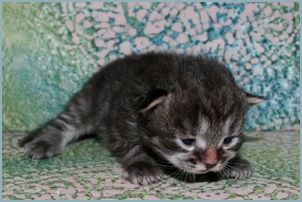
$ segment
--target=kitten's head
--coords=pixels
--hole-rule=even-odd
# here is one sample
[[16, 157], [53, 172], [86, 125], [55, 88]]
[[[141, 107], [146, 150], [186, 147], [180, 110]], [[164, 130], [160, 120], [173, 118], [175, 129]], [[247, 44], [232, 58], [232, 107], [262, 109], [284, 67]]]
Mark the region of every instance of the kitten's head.
[[243, 134], [242, 129], [245, 115], [250, 106], [262, 102], [263, 98], [245, 92], [236, 85], [233, 78], [227, 70], [222, 70], [221, 76], [216, 76], [216, 80], [210, 80], [213, 75], [209, 75], [210, 79], [201, 81], [193, 77], [189, 82], [175, 84], [176, 87], [170, 92], [158, 89], [152, 91], [146, 96], [147, 100], [140, 111], [142, 115], [144, 127], [148, 135], [145, 141], [146, 144], [178, 168], [191, 173], [205, 173], [211, 171], [219, 171], [223, 169], [229, 160], [235, 157], [243, 141]]

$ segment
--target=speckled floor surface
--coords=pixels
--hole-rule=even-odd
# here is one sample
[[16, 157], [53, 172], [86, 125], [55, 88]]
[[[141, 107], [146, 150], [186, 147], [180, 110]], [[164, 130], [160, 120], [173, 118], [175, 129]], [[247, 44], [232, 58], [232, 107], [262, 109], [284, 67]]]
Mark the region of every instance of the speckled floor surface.
[[63, 154], [51, 159], [40, 161], [28, 160], [17, 146], [17, 140], [24, 134], [3, 134], [3, 199], [100, 199], [104, 198], [123, 199], [298, 199], [300, 194], [299, 181], [300, 177], [299, 172], [299, 131], [295, 132], [263, 132], [249, 133], [250, 141], [243, 145], [242, 155], [251, 161], [254, 167], [255, 171], [251, 178], [243, 181], [225, 180], [214, 182], [185, 183], [166, 176], [161, 183], [150, 186], [140, 187], [121, 180], [121, 169], [114, 159], [100, 145], [92, 139], [87, 140], [76, 143], [67, 148]]

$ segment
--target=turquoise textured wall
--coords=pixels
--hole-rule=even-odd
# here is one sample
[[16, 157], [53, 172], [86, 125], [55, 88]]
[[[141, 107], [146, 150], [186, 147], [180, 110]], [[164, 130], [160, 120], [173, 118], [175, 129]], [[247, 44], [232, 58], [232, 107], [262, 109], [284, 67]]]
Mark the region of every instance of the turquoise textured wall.
[[188, 52], [197, 53], [202, 51], [223, 61], [226, 65], [233, 72], [238, 84], [248, 91], [258, 94], [267, 96], [269, 100], [251, 110], [247, 117], [246, 130], [253, 130], [260, 129], [269, 130], [284, 128], [299, 123], [299, 62], [300, 58], [299, 41], [299, 7], [297, 3], [162, 3], [5, 3], [3, 10], [4, 25], [3, 36], [3, 125], [4, 131], [28, 131], [57, 114], [71, 95], [76, 92], [98, 67], [132, 52], [144, 52], [152, 50], [175, 50], [181, 52]]

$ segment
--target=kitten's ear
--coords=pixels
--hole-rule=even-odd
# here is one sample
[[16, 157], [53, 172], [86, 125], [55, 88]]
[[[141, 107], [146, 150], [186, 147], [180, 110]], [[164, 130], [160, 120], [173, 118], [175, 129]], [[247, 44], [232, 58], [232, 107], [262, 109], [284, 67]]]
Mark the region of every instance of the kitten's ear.
[[266, 98], [262, 96], [255, 95], [245, 92], [246, 99], [247, 103], [251, 106], [262, 103], [262, 102], [266, 100]]
[[139, 97], [137, 105], [138, 107], [139, 112], [144, 113], [148, 112], [164, 102], [167, 98], [167, 91], [160, 89], [155, 89]]

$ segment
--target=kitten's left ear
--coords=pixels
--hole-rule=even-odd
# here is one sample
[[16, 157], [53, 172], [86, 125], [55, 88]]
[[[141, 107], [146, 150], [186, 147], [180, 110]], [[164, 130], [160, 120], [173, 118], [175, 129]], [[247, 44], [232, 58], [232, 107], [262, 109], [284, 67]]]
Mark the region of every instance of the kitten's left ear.
[[159, 105], [165, 102], [167, 98], [168, 94], [168, 92], [164, 90], [160, 89], [155, 89], [151, 91], [141, 96], [140, 96], [139, 100], [138, 107], [139, 112], [144, 114], [152, 110]]
[[246, 102], [251, 106], [262, 103], [262, 102], [266, 100], [266, 98], [262, 96], [255, 95], [245, 92]]

